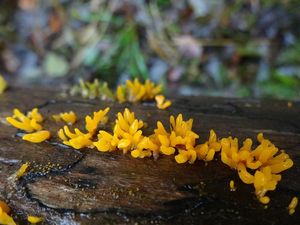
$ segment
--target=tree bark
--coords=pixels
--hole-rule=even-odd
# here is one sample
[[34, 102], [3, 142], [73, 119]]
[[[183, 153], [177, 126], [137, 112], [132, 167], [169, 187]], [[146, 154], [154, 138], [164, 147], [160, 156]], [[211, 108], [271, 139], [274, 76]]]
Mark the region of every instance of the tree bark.
[[[290, 108], [286, 101], [200, 97], [173, 99], [173, 105], [167, 110], [158, 110], [154, 103], [122, 104], [76, 98], [64, 98], [50, 91], [12, 88], [0, 96], [0, 198], [7, 202], [12, 209], [12, 215], [21, 224], [26, 224], [26, 215], [35, 215], [44, 217], [43, 224], [191, 224], [297, 224], [300, 220], [299, 208], [292, 217], [288, 215], [287, 207], [293, 196], [300, 196], [300, 102], [294, 102]], [[197, 161], [193, 164], [176, 164], [174, 157], [160, 156], [157, 161], [152, 158], [142, 159], [135, 159], [118, 151], [110, 153], [102, 153], [94, 149], [77, 150], [61, 145], [56, 133], [63, 123], [56, 123], [51, 119], [51, 115], [72, 110], [81, 118], [75, 126], [83, 128], [84, 116], [107, 106], [112, 107], [109, 116], [111, 122], [107, 128], [111, 130], [117, 112], [122, 111], [126, 107], [135, 112], [137, 118], [144, 120], [149, 125], [144, 134], [150, 134], [156, 126], [156, 121], [160, 120], [167, 125], [169, 116], [182, 113], [185, 119], [194, 118], [193, 130], [200, 135], [199, 143], [204, 142], [208, 137], [210, 129], [214, 129], [219, 137], [234, 136], [240, 138], [240, 144], [246, 136], [255, 139], [258, 132], [262, 132], [281, 149], [285, 149], [294, 162], [294, 166], [284, 173], [276, 191], [270, 192], [271, 201], [267, 209], [255, 199], [253, 186], [242, 183], [239, 179], [237, 173], [221, 163], [219, 154], [213, 162]], [[11, 115], [12, 109], [17, 107], [25, 111], [37, 106], [45, 117], [44, 128], [50, 130], [53, 136], [49, 142], [35, 144], [22, 141], [19, 134], [5, 122], [5, 117]], [[30, 161], [30, 171], [18, 181], [12, 178], [21, 164]], [[235, 193], [229, 190], [229, 180], [234, 180], [237, 187]]]

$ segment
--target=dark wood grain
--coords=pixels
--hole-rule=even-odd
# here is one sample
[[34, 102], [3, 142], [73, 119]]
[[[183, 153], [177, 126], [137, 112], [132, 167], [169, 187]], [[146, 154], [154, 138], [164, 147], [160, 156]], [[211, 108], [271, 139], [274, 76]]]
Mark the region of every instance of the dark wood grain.
[[[44, 91], [24, 89], [11, 89], [0, 97], [0, 197], [10, 204], [15, 219], [25, 225], [27, 214], [43, 216], [45, 219], [44, 224], [206, 224], [300, 224], [300, 209], [292, 216], [288, 216], [287, 207], [292, 197], [300, 195], [300, 102], [294, 102], [292, 107], [288, 107], [286, 101], [274, 101], [250, 99], [233, 99], [202, 97], [195, 97], [175, 99], [171, 108], [164, 111], [156, 109], [154, 103], [132, 104], [115, 104], [111, 102], [91, 101], [73, 98], [66, 99], [50, 91]], [[81, 118], [76, 126], [83, 127], [84, 116], [107, 106], [112, 107], [109, 116], [113, 123], [117, 112], [127, 107], [136, 113], [137, 117], [146, 121], [149, 126], [143, 133], [149, 134], [156, 125], [157, 119], [167, 123], [169, 116], [183, 113], [185, 119], [194, 118], [194, 129], [200, 136], [199, 142], [206, 140], [210, 129], [214, 129], [220, 137], [232, 135], [242, 139], [248, 137], [255, 138], [258, 132], [262, 132], [278, 146], [286, 150], [295, 163], [294, 167], [283, 174], [283, 178], [275, 192], [270, 193], [271, 202], [266, 210], [257, 200], [253, 194], [254, 188], [239, 181], [236, 171], [230, 169], [220, 162], [219, 157], [213, 162], [206, 164], [198, 160], [194, 165], [187, 164], [180, 165], [175, 162], [173, 157], [160, 157], [156, 162], [152, 159], [135, 159], [120, 152], [103, 153], [90, 149], [75, 150], [59, 144], [56, 132], [63, 124], [57, 123], [50, 119], [52, 114], [72, 110]], [[11, 114], [11, 110], [16, 107], [27, 110], [37, 105], [46, 118], [44, 125], [54, 136], [48, 143], [33, 144], [22, 141], [16, 130], [6, 124], [4, 118]], [[31, 162], [31, 171], [18, 182], [11, 178], [23, 162]], [[237, 191], [230, 193], [228, 184], [231, 179], [235, 180]], [[106, 129], [111, 129], [111, 123]]]

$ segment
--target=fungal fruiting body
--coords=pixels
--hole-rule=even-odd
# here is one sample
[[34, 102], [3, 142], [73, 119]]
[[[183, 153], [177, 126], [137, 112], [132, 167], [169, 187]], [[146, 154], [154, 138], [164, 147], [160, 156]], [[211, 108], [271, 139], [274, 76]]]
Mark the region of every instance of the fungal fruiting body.
[[293, 197], [288, 207], [289, 214], [292, 215], [295, 213], [295, 210], [298, 204], [298, 198], [297, 197]]
[[22, 139], [33, 143], [39, 143], [44, 141], [50, 138], [51, 135], [49, 131], [45, 130], [40, 130], [42, 131], [33, 132], [35, 133], [25, 134], [22, 138]]
[[22, 164], [18, 171], [16, 173], [16, 177], [19, 178], [23, 176], [27, 171], [29, 167], [29, 163], [25, 162], [27, 163]]
[[44, 220], [43, 219], [42, 217], [32, 216], [30, 214], [27, 218], [28, 222], [30, 222], [32, 224], [36, 224]]
[[[107, 129], [108, 117], [110, 107], [94, 111], [92, 115], [86, 115], [85, 120], [85, 132], [73, 126], [77, 119], [76, 114], [72, 111], [54, 115], [54, 119], [59, 120], [63, 120], [69, 124], [57, 131], [57, 136], [62, 140], [63, 144], [67, 145], [75, 149], [92, 148], [102, 152], [106, 152], [119, 151], [125, 154], [129, 152], [132, 157], [137, 158], [153, 157], [156, 160], [161, 155], [173, 157], [178, 164], [188, 163], [192, 164], [197, 160], [208, 162], [214, 160], [218, 154], [223, 163], [232, 169], [237, 171], [239, 177], [243, 183], [253, 185], [258, 199], [262, 204], [268, 204], [271, 200], [266, 194], [270, 191], [274, 191], [278, 183], [281, 179], [281, 173], [293, 166], [293, 162], [284, 150], [280, 150], [269, 140], [265, 138], [261, 132], [257, 136], [257, 145], [251, 138], [246, 138], [240, 146], [239, 139], [235, 137], [218, 138], [215, 130], [210, 130], [208, 139], [202, 143], [197, 143], [199, 139], [199, 135], [193, 130], [193, 119], [184, 120], [182, 113], [176, 116], [170, 115], [168, 123], [160, 121], [156, 121], [156, 128], [148, 135], [143, 134], [146, 123], [136, 117], [135, 113], [126, 108], [122, 112], [118, 112], [115, 121], [112, 125], [112, 129]], [[161, 87], [148, 80], [144, 83], [140, 83], [136, 78], [133, 82], [129, 80], [123, 85], [118, 86], [116, 93], [117, 99], [121, 102], [134, 102], [151, 100], [156, 99], [158, 108], [164, 109], [170, 106], [172, 102], [166, 101], [161, 92]], [[26, 114], [17, 109], [13, 109], [13, 115], [6, 118], [9, 123], [15, 127], [27, 133], [23, 135], [23, 140], [35, 143], [39, 143], [50, 138], [51, 134], [48, 130], [43, 129], [42, 124], [44, 119], [36, 107]], [[235, 189], [233, 180], [230, 184], [231, 191]], [[21, 167], [19, 174], [23, 171]]]
[[58, 114], [52, 115], [53, 119], [58, 122], [59, 121], [63, 120], [65, 122], [70, 125], [72, 125], [77, 121], [77, 117], [75, 113], [72, 111], [68, 111], [70, 112], [66, 112]]
[[0, 224], [3, 225], [16, 225], [16, 224], [13, 218], [9, 215], [11, 210], [10, 209], [6, 203], [2, 201], [0, 201]]
[[0, 73], [0, 95], [4, 92], [7, 87], [7, 84], [5, 80], [1, 75]]

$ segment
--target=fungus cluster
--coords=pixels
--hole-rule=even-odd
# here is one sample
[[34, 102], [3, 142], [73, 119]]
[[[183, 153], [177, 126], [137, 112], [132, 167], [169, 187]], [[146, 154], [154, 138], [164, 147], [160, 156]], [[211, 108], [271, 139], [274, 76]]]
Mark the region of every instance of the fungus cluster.
[[[51, 116], [57, 121], [62, 121], [67, 124], [57, 131], [57, 136], [61, 139], [62, 143], [75, 149], [91, 148], [103, 152], [119, 151], [125, 154], [129, 153], [132, 157], [137, 158], [153, 157], [156, 161], [162, 154], [173, 158], [178, 164], [188, 163], [193, 164], [198, 160], [208, 162], [213, 160], [219, 155], [222, 162], [227, 166], [236, 171], [239, 177], [243, 183], [253, 185], [258, 199], [262, 204], [268, 204], [271, 200], [266, 194], [270, 191], [274, 191], [278, 183], [281, 179], [281, 173], [293, 166], [293, 161], [285, 151], [278, 148], [269, 140], [265, 138], [261, 132], [257, 136], [257, 142], [255, 145], [252, 139], [246, 137], [241, 146], [237, 137], [230, 137], [218, 138], [215, 130], [210, 130], [208, 139], [199, 144], [199, 135], [193, 131], [193, 119], [184, 120], [183, 115], [179, 113], [177, 116], [171, 115], [168, 124], [164, 124], [160, 121], [156, 121], [156, 127], [149, 136], [143, 133], [146, 123], [136, 117], [134, 112], [132, 112], [127, 108], [122, 112], [118, 112], [111, 132], [107, 127], [107, 123], [109, 119], [109, 107], [95, 112], [91, 115], [85, 115], [85, 131], [81, 130], [75, 126], [77, 120], [77, 116], [73, 111], [60, 113], [61, 114]], [[137, 80], [134, 80], [118, 87], [116, 96], [120, 103], [127, 101], [129, 102], [146, 101], [156, 98], [157, 103], [157, 107], [163, 109], [169, 107], [172, 103], [165, 100], [164, 96], [158, 95], [161, 91], [161, 87], [147, 80], [143, 85]], [[12, 116], [6, 118], [11, 125], [27, 133], [23, 137], [24, 140], [35, 143], [43, 142], [51, 137], [49, 130], [43, 130], [42, 123], [44, 119], [36, 107], [25, 115], [19, 109], [14, 109]], [[289, 207], [290, 214], [294, 213], [297, 204], [297, 200], [293, 199]], [[230, 180], [230, 188], [233, 192], [236, 189], [234, 182]], [[25, 167], [20, 169], [20, 174], [27, 169]]]

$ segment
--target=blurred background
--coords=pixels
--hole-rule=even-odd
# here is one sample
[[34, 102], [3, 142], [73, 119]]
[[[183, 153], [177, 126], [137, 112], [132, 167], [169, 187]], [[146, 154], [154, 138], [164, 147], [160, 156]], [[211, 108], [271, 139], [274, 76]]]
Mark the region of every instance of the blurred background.
[[137, 77], [141, 80], [150, 79], [164, 84], [166, 91], [170, 94], [228, 96], [255, 97], [271, 97], [289, 99], [300, 99], [300, 0], [187, 0], [183, 1], [169, 0], [93, 0], [89, 1], [79, 0], [0, 0], [0, 71], [11, 84], [26, 86], [43, 86], [49, 88], [66, 87], [77, 83], [80, 78], [91, 81], [95, 78], [105, 81], [113, 88], [127, 79]]

